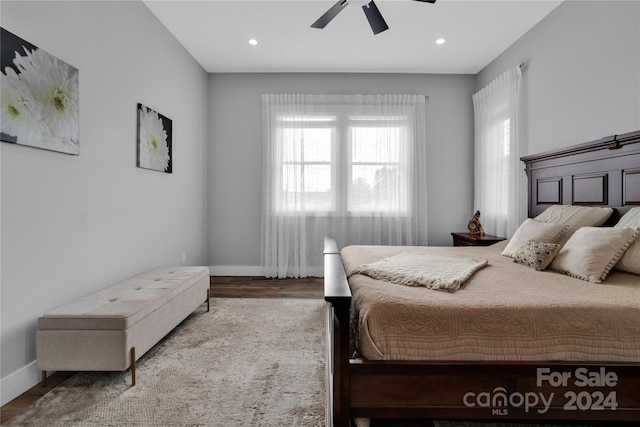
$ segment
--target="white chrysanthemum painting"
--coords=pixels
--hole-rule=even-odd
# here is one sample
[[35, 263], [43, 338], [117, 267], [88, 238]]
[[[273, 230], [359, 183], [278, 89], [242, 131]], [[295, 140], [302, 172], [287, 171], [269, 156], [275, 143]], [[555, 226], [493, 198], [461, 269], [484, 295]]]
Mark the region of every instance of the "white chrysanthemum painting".
[[1, 28], [2, 61], [0, 65], [0, 78], [1, 82], [0, 97], [0, 138], [4, 141], [72, 154], [79, 154], [79, 73], [77, 69], [9, 32]]
[[170, 173], [172, 172], [172, 163], [171, 154], [172, 146], [171, 139], [172, 121], [166, 117], [147, 107], [142, 104], [138, 104], [138, 143], [137, 150], [138, 156], [137, 163], [138, 167], [148, 169]]

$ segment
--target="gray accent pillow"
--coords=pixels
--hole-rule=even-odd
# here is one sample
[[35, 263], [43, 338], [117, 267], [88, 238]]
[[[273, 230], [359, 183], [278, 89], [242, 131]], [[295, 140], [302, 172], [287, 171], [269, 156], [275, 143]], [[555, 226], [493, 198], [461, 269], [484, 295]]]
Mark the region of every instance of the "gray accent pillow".
[[560, 249], [560, 245], [555, 243], [543, 242], [532, 240], [530, 240], [521, 247], [515, 254], [513, 258], [515, 262], [528, 266], [538, 271], [543, 271], [550, 265], [553, 259]]

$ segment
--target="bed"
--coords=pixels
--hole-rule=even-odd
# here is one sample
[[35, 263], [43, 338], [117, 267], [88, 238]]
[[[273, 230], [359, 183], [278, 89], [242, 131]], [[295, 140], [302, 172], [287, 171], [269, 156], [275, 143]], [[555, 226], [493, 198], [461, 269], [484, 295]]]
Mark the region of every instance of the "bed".
[[[324, 289], [326, 305], [327, 373], [327, 426], [348, 426], [354, 418], [424, 418], [428, 419], [636, 421], [640, 421], [640, 275], [608, 266], [602, 285], [598, 277], [576, 277], [576, 263], [563, 274], [554, 270], [537, 271], [502, 254], [514, 245], [509, 240], [487, 247], [408, 247], [350, 246], [340, 250], [334, 238], [324, 239]], [[562, 227], [555, 256], [553, 267], [562, 270], [566, 252], [556, 252], [594, 238], [589, 233], [609, 232], [631, 209], [640, 205], [640, 130], [522, 158], [528, 179], [528, 219], [542, 218], [555, 207], [608, 209], [611, 214], [593, 228]], [[362, 265], [371, 266], [406, 255], [487, 260], [452, 292], [400, 285], [361, 272]]]

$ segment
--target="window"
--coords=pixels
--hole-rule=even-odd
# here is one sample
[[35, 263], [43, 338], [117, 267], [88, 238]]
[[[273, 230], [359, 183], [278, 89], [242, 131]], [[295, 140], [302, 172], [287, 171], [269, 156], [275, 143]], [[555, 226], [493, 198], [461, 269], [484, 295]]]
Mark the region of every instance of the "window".
[[305, 117], [300, 119], [293, 117], [278, 117], [276, 131], [280, 134], [276, 138], [278, 144], [281, 144], [281, 161], [275, 195], [277, 211], [284, 212], [297, 211], [300, 204], [304, 205], [307, 210], [316, 211], [331, 211], [335, 209], [336, 202], [332, 184], [335, 180], [334, 175], [333, 154], [335, 143], [335, 119], [331, 117]]
[[521, 136], [522, 122], [522, 75], [519, 66], [506, 71], [473, 96], [475, 123], [475, 172], [474, 209], [481, 211], [484, 229], [489, 233], [509, 238], [526, 217], [526, 195], [525, 174], [519, 159], [522, 154], [523, 140]]
[[408, 188], [407, 168], [402, 166], [406, 159], [401, 159], [411, 142], [408, 138], [407, 120], [400, 117], [365, 117], [352, 117], [349, 125], [350, 135], [348, 147], [350, 150], [349, 179], [348, 211], [353, 212], [361, 211], [407, 213]]
[[342, 247], [351, 244], [427, 245], [426, 188], [425, 98], [421, 95], [317, 95], [278, 94], [263, 96], [263, 171], [261, 241], [261, 264], [266, 277], [301, 277], [322, 275], [322, 251], [324, 236], [338, 237]]
[[275, 189], [276, 209], [279, 213], [298, 212], [302, 204], [307, 212], [330, 212], [351, 215], [366, 212], [383, 212], [406, 213], [408, 205], [408, 168], [403, 165], [407, 160], [405, 154], [412, 142], [407, 128], [409, 120], [405, 117], [399, 116], [350, 115], [339, 106], [335, 106], [333, 115], [308, 116], [298, 117], [283, 115], [275, 118], [276, 143], [280, 145], [281, 160]]
[[488, 128], [489, 139], [492, 143], [485, 148], [487, 155], [484, 157], [483, 168], [487, 172], [484, 177], [483, 204], [483, 213], [485, 217], [489, 217], [500, 223], [506, 223], [513, 203], [509, 196], [511, 186], [510, 177], [510, 148], [511, 143], [510, 130], [510, 118], [494, 117], [493, 123]]

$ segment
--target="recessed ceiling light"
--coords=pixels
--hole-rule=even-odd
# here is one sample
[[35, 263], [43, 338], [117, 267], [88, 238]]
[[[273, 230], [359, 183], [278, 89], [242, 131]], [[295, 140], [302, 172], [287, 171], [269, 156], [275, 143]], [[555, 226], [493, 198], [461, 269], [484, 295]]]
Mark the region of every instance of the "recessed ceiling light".
[[447, 41], [443, 38], [439, 38], [436, 40], [436, 44], [441, 45], [445, 43]]
[[249, 39], [248, 43], [253, 46], [257, 45], [258, 43], [258, 41], [256, 39], [252, 38], [250, 39]]

